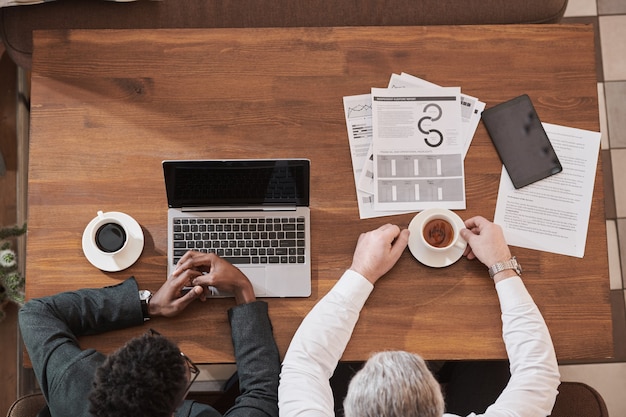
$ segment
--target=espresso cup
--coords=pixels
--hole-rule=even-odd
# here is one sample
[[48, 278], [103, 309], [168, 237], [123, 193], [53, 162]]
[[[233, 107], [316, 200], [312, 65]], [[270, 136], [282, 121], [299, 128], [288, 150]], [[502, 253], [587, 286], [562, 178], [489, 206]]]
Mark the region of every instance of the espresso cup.
[[92, 230], [92, 241], [97, 249], [104, 254], [113, 255], [121, 251], [126, 245], [128, 241], [128, 236], [124, 226], [117, 220], [106, 216], [102, 211], [98, 211], [98, 220]]
[[453, 218], [449, 213], [443, 212], [438, 212], [430, 215], [423, 220], [420, 232], [420, 238], [424, 246], [434, 251], [445, 251], [455, 246], [463, 247], [467, 244], [460, 238], [460, 230]]

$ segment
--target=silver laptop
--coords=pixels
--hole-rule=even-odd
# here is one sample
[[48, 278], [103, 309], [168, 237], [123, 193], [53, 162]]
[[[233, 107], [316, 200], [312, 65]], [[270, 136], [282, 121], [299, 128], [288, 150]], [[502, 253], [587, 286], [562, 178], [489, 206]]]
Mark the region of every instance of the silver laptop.
[[[258, 297], [308, 297], [311, 293], [310, 218], [309, 200], [310, 196], [310, 161], [305, 159], [264, 159], [260, 160], [167, 160], [162, 162], [168, 202], [168, 277], [183, 254], [189, 250], [215, 253], [238, 267], [250, 280]], [[231, 296], [212, 288], [213, 297]]]

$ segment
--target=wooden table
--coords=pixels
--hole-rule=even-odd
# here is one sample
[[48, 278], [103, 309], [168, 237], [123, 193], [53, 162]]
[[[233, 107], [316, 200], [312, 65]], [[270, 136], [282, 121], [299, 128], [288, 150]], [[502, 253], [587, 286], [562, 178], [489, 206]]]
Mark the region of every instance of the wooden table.
[[[282, 354], [303, 317], [349, 266], [358, 235], [389, 221], [406, 227], [414, 214], [359, 221], [342, 97], [370, 92], [370, 87], [385, 87], [392, 73], [406, 72], [444, 86], [461, 86], [463, 91], [492, 105], [524, 93], [531, 95], [542, 121], [599, 131], [593, 27], [580, 25], [247, 29], [133, 31], [36, 31], [32, 79], [27, 266], [27, 298], [38, 297], [66, 290], [115, 284], [134, 274], [141, 287], [156, 291], [166, 278], [166, 201], [161, 164], [162, 159], [309, 157], [312, 167], [312, 296], [304, 299], [268, 299], [277, 342]], [[379, 284], [366, 305], [343, 360], [361, 360], [380, 349], [403, 349], [418, 352], [428, 359], [505, 358], [497, 296], [482, 264], [464, 259], [445, 269], [433, 269], [419, 264], [407, 250], [395, 268]], [[598, 165], [585, 258], [581, 259], [513, 247], [524, 268], [524, 281], [546, 318], [560, 360], [603, 358], [613, 355], [602, 167]], [[199, 363], [233, 362], [226, 310], [234, 304], [230, 298], [195, 304], [175, 319], [154, 319], [145, 326], [82, 339], [83, 345], [109, 352], [150, 326], [175, 340], [184, 352]], [[138, 220], [145, 234], [145, 247], [139, 261], [124, 272], [106, 273], [93, 268], [81, 251], [82, 230], [99, 211], [123, 211]], [[464, 219], [478, 214], [493, 219], [501, 166], [489, 137], [481, 123], [466, 158], [467, 210], [457, 212]]]

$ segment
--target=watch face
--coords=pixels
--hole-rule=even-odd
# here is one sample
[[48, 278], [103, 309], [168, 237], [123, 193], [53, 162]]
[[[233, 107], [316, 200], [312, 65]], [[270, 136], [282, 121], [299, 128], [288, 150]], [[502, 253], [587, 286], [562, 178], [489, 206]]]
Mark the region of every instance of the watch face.
[[143, 290], [139, 291], [139, 296], [140, 300], [144, 301], [149, 299], [152, 295], [152, 294], [150, 291], [146, 290]]

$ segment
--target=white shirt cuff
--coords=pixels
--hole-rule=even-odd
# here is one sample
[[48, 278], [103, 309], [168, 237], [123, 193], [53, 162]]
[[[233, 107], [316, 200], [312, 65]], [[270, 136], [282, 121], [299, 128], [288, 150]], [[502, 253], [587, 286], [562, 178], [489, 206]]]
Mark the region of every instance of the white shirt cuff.
[[374, 288], [373, 284], [360, 274], [350, 269], [345, 271], [341, 278], [335, 285], [332, 291], [339, 294], [343, 298], [360, 310], [364, 305]]

